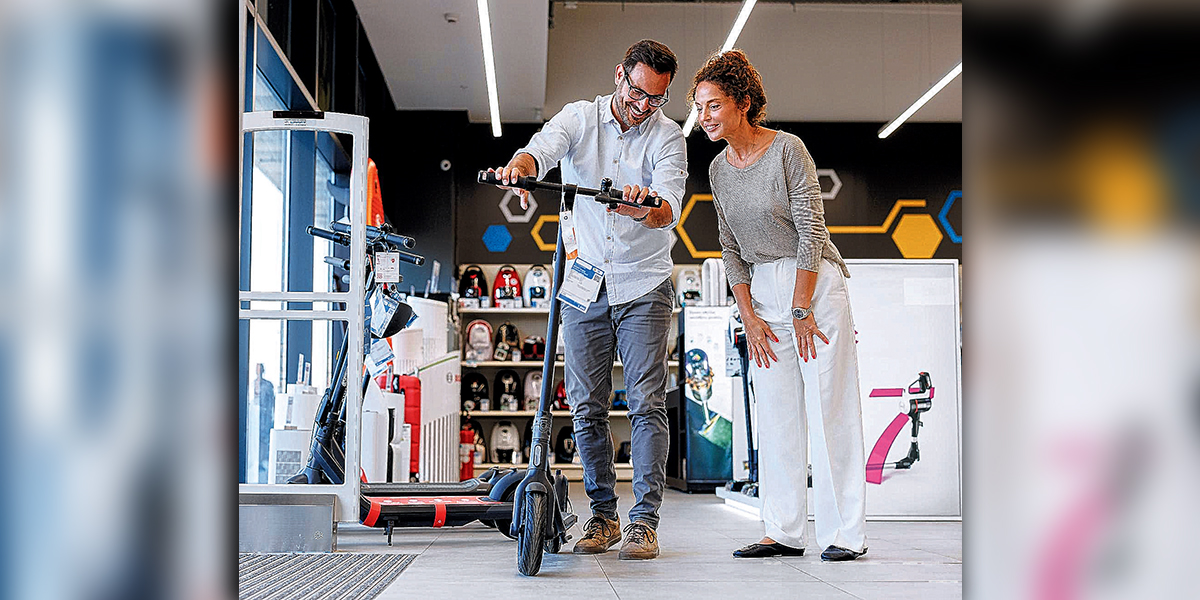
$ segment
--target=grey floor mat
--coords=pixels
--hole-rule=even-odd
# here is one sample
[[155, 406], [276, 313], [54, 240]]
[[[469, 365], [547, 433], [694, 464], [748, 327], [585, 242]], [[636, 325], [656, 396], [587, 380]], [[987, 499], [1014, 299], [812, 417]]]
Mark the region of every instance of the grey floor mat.
[[371, 599], [383, 591], [414, 559], [416, 555], [344, 553], [284, 554], [242, 553], [239, 557], [239, 600], [347, 599]]

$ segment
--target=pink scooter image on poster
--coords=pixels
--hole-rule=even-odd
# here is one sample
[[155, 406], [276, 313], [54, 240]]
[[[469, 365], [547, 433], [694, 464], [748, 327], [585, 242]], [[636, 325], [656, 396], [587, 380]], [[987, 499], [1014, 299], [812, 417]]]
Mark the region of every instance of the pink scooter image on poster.
[[[883, 480], [883, 468], [908, 469], [920, 459], [918, 444], [918, 434], [922, 423], [919, 416], [931, 408], [934, 391], [929, 374], [925, 372], [919, 372], [918, 379], [905, 388], [872, 388], [869, 398], [900, 398], [900, 412], [885, 429], [870, 452], [866, 464], [866, 479], [868, 483], [881, 484]], [[912, 423], [910, 448], [906, 457], [894, 463], [886, 462], [887, 455], [895, 439], [910, 419]]]

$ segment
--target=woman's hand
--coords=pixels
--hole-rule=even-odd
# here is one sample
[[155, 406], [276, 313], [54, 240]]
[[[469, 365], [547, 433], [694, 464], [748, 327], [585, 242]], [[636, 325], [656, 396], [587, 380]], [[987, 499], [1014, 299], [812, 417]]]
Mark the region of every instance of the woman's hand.
[[759, 367], [770, 368], [770, 359], [779, 362], [768, 341], [779, 342], [778, 338], [771, 330], [765, 321], [755, 315], [751, 314], [743, 316], [743, 325], [747, 338], [748, 353]]
[[797, 319], [793, 319], [793, 324], [799, 350], [802, 357], [806, 363], [811, 355], [814, 360], [816, 357], [816, 347], [814, 336], [820, 338], [825, 344], [829, 344], [827, 337], [817, 328], [813, 314], [810, 313], [805, 319], [801, 320]]

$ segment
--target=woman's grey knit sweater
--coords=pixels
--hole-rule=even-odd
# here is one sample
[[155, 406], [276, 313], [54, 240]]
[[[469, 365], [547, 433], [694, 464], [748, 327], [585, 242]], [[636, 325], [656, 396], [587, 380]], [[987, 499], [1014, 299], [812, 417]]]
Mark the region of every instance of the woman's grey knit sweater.
[[840, 254], [829, 238], [815, 165], [802, 141], [794, 135], [779, 130], [771, 145], [757, 161], [743, 169], [731, 166], [723, 150], [710, 164], [709, 173], [712, 192], [718, 218], [720, 242], [729, 285], [749, 284], [751, 265], [771, 262], [794, 255], [798, 268], [817, 272], [821, 258], [829, 258], [849, 278], [849, 272]]

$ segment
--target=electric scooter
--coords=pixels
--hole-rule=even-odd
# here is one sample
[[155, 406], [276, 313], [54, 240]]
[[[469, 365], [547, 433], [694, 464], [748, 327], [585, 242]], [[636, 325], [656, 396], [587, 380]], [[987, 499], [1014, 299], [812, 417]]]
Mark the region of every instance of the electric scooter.
[[[566, 532], [578, 519], [571, 511], [566, 478], [558, 471], [551, 477], [550, 462], [552, 426], [553, 372], [561, 307], [558, 294], [565, 272], [565, 254], [561, 229], [557, 236], [546, 340], [547, 345], [543, 367], [542, 391], [533, 424], [530, 462], [523, 480], [518, 484], [514, 498], [510, 535], [518, 540], [518, 570], [522, 575], [531, 576], [539, 573], [544, 552], [557, 553], [570, 538]], [[600, 189], [590, 189], [571, 184], [558, 184], [538, 181], [535, 177], [517, 177], [516, 181], [505, 186], [493, 172], [480, 171], [476, 180], [480, 183], [522, 189], [529, 191], [543, 190], [561, 195], [561, 210], [573, 210], [576, 196], [582, 194], [614, 208], [618, 205], [658, 208], [662, 200], [656, 196], [647, 197], [643, 205], [625, 200], [621, 189], [614, 189], [611, 179], [603, 178]]]
[[[362, 483], [360, 490], [360, 522], [367, 526], [384, 528], [390, 547], [394, 527], [436, 527], [464, 525], [478, 520], [508, 536], [513, 494], [522, 474], [513, 469], [502, 471], [492, 469], [476, 478], [459, 483]], [[333, 382], [324, 395], [316, 416], [309, 460], [303, 469], [290, 479], [288, 483], [341, 483], [344, 479], [346, 405], [348, 339], [344, 339], [336, 363]], [[367, 278], [369, 324], [369, 338], [384, 339], [401, 331], [411, 321], [412, 309], [400, 300], [394, 289], [375, 281], [374, 269], [368, 263]], [[411, 238], [390, 233], [385, 224], [384, 228], [367, 227], [368, 249], [398, 252], [401, 260], [418, 265], [424, 262], [423, 257], [400, 250], [401, 246], [411, 248], [414, 243]], [[350, 241], [350, 226], [344, 223], [333, 223], [329, 230], [308, 226], [308, 234], [348, 246]], [[350, 266], [345, 258], [326, 257], [324, 262], [347, 272]], [[372, 382], [369, 374], [364, 374], [362, 382], [364, 394]]]
[[732, 333], [734, 344], [740, 359], [740, 368], [743, 390], [746, 437], [748, 459], [747, 464], [748, 476], [746, 480], [731, 481], [725, 484], [725, 489], [730, 492], [737, 492], [749, 497], [757, 498], [759, 482], [757, 450], [754, 443], [752, 416], [751, 394], [752, 388], [749, 381], [749, 360], [746, 334], [743, 327], [736, 327]]

